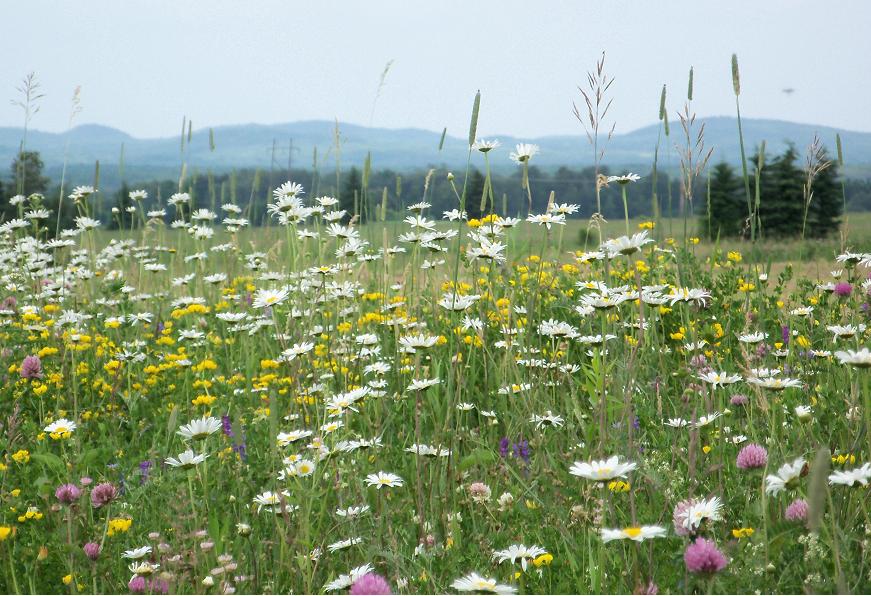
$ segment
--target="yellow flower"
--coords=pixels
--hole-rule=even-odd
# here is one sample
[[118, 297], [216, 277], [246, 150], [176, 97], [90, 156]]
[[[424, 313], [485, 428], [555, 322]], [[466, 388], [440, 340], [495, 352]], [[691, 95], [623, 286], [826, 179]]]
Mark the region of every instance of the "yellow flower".
[[14, 534], [14, 529], [9, 526], [0, 526], [0, 542], [4, 541], [12, 535]]
[[738, 263], [742, 261], [742, 256], [740, 252], [736, 251], [730, 251], [727, 255], [728, 260], [734, 262], [734, 263]]
[[732, 530], [732, 534], [734, 537], [739, 539], [744, 538], [749, 538], [754, 532], [754, 528], [737, 528]]
[[709, 445], [705, 445], [702, 449], [705, 454], [709, 454], [712, 449], [713, 448]]
[[71, 574], [67, 574], [62, 578], [62, 582], [66, 585], [69, 585], [73, 580], [73, 575]]
[[626, 492], [630, 490], [631, 486], [629, 483], [622, 481], [611, 481], [608, 485], [609, 490], [613, 492]]
[[27, 464], [30, 460], [30, 455], [29, 451], [23, 449], [18, 451], [12, 455], [12, 459], [17, 463], [22, 464]]
[[107, 532], [107, 536], [112, 536], [118, 533], [126, 533], [130, 529], [133, 520], [128, 518], [114, 518], [109, 520]]
[[553, 556], [549, 553], [545, 553], [535, 558], [532, 562], [536, 567], [540, 567], [544, 565], [550, 565], [553, 560]]

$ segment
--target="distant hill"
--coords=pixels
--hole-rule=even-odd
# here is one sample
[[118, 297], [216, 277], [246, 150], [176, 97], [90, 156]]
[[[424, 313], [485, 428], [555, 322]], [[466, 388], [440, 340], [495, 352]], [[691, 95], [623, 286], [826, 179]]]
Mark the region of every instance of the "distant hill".
[[[119, 159], [123, 148], [126, 178], [130, 182], [178, 176], [182, 162], [180, 137], [139, 139], [113, 128], [87, 123], [64, 133], [29, 132], [28, 148], [41, 152], [51, 178], [58, 178], [65, 149], [69, 142], [69, 181], [83, 184], [92, 178], [95, 160], [101, 161], [101, 182], [106, 186], [117, 184]], [[287, 170], [289, 140], [294, 146], [292, 158], [294, 168], [311, 168], [316, 146], [321, 167], [326, 170], [334, 169], [334, 121], [302, 121], [275, 125], [250, 124], [214, 127], [215, 150], [210, 150], [209, 129], [194, 130], [185, 158], [191, 171], [211, 170], [218, 172], [249, 167], [269, 169], [275, 143], [275, 171]], [[465, 164], [468, 148], [464, 137], [447, 136], [442, 150], [438, 150], [441, 133], [418, 129], [386, 129], [339, 123], [342, 167], [361, 166], [370, 150], [373, 167], [407, 171], [437, 165], [459, 168]], [[801, 153], [817, 133], [834, 154], [835, 133], [841, 134], [849, 173], [867, 174], [871, 169], [871, 133], [856, 132], [815, 125], [763, 119], [748, 119], [743, 122], [748, 156], [763, 139], [769, 152], [780, 152], [788, 141], [794, 143]], [[508, 155], [517, 142], [535, 142], [542, 149], [532, 162], [543, 169], [561, 166], [582, 167], [592, 164], [592, 152], [581, 129], [570, 134], [535, 138], [520, 138], [496, 135], [503, 145], [491, 154], [494, 168], [511, 168]], [[615, 135], [608, 144], [605, 162], [613, 168], [647, 171], [651, 166], [660, 126], [652, 125], [628, 133]], [[697, 125], [706, 122], [706, 145], [715, 149], [713, 159], [737, 163], [740, 158], [736, 120], [730, 117], [713, 117], [696, 120]], [[0, 175], [4, 176], [18, 149], [22, 133], [20, 128], [0, 128]], [[678, 123], [672, 122], [670, 139], [662, 141], [661, 162], [668, 162], [667, 152], [671, 147], [671, 165], [678, 164], [674, 145], [680, 145], [682, 132]]]

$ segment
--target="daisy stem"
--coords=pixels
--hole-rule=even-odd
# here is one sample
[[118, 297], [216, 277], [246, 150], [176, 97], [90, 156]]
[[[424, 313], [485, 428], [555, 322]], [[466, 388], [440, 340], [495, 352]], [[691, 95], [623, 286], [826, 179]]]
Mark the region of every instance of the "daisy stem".
[[628, 238], [630, 233], [629, 224], [628, 208], [627, 191], [626, 184], [620, 184], [621, 188], [622, 198], [624, 209], [624, 214], [626, 234]]

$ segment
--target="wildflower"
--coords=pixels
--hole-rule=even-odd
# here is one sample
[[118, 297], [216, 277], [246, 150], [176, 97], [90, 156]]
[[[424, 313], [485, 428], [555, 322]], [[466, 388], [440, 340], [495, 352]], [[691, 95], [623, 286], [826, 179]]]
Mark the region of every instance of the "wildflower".
[[151, 546], [144, 546], [131, 550], [127, 550], [122, 553], [122, 557], [135, 560], [141, 559], [153, 551]]
[[203, 439], [216, 432], [222, 428], [220, 420], [211, 416], [207, 417], [204, 416], [200, 419], [193, 420], [189, 424], [181, 426], [176, 433], [181, 436], [186, 440], [198, 440]]
[[630, 173], [622, 175], [617, 176], [617, 175], [608, 176], [606, 180], [608, 184], [616, 182], [621, 185], [623, 185], [631, 183], [636, 182], [642, 178], [640, 176], [633, 173]]
[[491, 489], [486, 484], [479, 482], [474, 482], [469, 487], [469, 493], [473, 501], [477, 503], [485, 503], [489, 501], [491, 497]]
[[98, 558], [101, 550], [99, 544], [92, 542], [88, 542], [83, 546], [83, 550], [88, 559], [95, 562]]
[[388, 595], [392, 593], [390, 586], [385, 578], [375, 573], [368, 573], [356, 579], [351, 586], [350, 595]]
[[21, 378], [29, 380], [36, 379], [41, 379], [43, 376], [41, 361], [38, 355], [29, 355], [24, 358], [20, 367], [20, 374]]
[[518, 164], [522, 164], [527, 162], [535, 155], [539, 152], [539, 148], [537, 145], [524, 143], [520, 143], [515, 146], [515, 151], [509, 154], [509, 159]]
[[488, 140], [479, 139], [472, 145], [472, 149], [484, 153], [486, 153], [500, 146], [500, 142], [498, 140], [486, 141]]
[[261, 308], [272, 307], [285, 301], [289, 294], [288, 289], [276, 290], [261, 289], [256, 292], [254, 298], [252, 305], [255, 308]]
[[728, 384], [733, 384], [738, 382], [742, 379], [741, 375], [735, 374], [730, 374], [723, 372], [710, 371], [702, 373], [698, 377], [699, 379], [710, 384], [715, 388], [718, 386], [724, 386]]
[[601, 244], [600, 249], [610, 257], [608, 258], [613, 258], [618, 255], [630, 255], [640, 250], [646, 245], [655, 241], [649, 237], [646, 229], [644, 231], [637, 233], [630, 237], [624, 236], [614, 239], [609, 239]]
[[604, 482], [618, 478], [624, 478], [632, 471], [636, 469], [637, 464], [633, 462], [629, 462], [619, 463], [618, 456], [613, 456], [606, 460], [586, 462], [575, 462], [569, 470], [572, 475], [578, 476], [600, 482]]
[[852, 285], [846, 282], [841, 282], [836, 284], [835, 283], [834, 292], [838, 297], [848, 297], [852, 292]]
[[377, 473], [367, 475], [365, 479], [368, 486], [374, 486], [377, 490], [384, 486], [392, 488], [397, 487], [402, 487], [404, 483], [403, 479], [397, 475], [380, 471]]
[[857, 485], [868, 486], [869, 480], [871, 480], [871, 463], [866, 463], [858, 468], [850, 470], [837, 471], [828, 476], [829, 484], [834, 485], [855, 486]]
[[794, 485], [803, 472], [806, 464], [804, 458], [799, 457], [791, 463], [787, 463], [780, 467], [776, 474], [766, 476], [766, 493], [771, 494], [777, 494]]
[[863, 348], [857, 351], [851, 350], [841, 351], [837, 351], [833, 354], [841, 364], [848, 364], [858, 368], [866, 368], [871, 367], [871, 351], [867, 348]]
[[755, 443], [751, 443], [742, 448], [737, 455], [736, 462], [737, 467], [743, 469], [752, 469], [765, 467], [767, 463], [767, 450], [763, 447]]
[[110, 483], [102, 483], [97, 485], [91, 490], [90, 497], [93, 508], [100, 508], [112, 502], [117, 497], [117, 489]]
[[81, 490], [74, 484], [63, 484], [56, 489], [55, 496], [61, 503], [69, 505], [77, 501], [81, 494]]
[[44, 427], [44, 432], [48, 433], [51, 438], [55, 440], [62, 439], [69, 439], [77, 427], [76, 423], [63, 418], [61, 418]]
[[710, 499], [696, 501], [690, 505], [686, 512], [686, 517], [684, 521], [685, 528], [691, 532], [696, 531], [705, 520], [716, 521], [722, 520], [722, 502], [719, 497], [714, 497]]
[[519, 558], [523, 570], [526, 571], [528, 562], [545, 553], [545, 549], [535, 545], [528, 547], [522, 544], [514, 544], [505, 549], [493, 552], [493, 559], [501, 563], [509, 560], [515, 564]]
[[727, 566], [728, 561], [724, 554], [719, 550], [714, 542], [700, 537], [687, 547], [684, 554], [684, 559], [687, 570], [694, 573], [699, 573], [712, 574], [722, 570]]
[[516, 594], [517, 590], [513, 587], [505, 584], [499, 584], [495, 579], [483, 577], [474, 571], [452, 582], [451, 587], [456, 590], [462, 592], [467, 592], [497, 594], [506, 594], [504, 595]]
[[803, 499], [796, 499], [786, 508], [785, 515], [786, 520], [795, 522], [800, 520], [801, 522], [806, 521], [809, 510], [809, 504]]
[[646, 525], [638, 527], [629, 527], [621, 529], [615, 529], [601, 528], [601, 535], [603, 542], [607, 543], [614, 540], [622, 540], [626, 539], [638, 542], [653, 538], [666, 536], [666, 529], [662, 527], [653, 525]]
[[196, 454], [190, 449], [189, 449], [178, 455], [178, 459], [169, 456], [165, 461], [166, 464], [173, 467], [179, 467], [183, 469], [189, 469], [205, 461], [209, 454]]

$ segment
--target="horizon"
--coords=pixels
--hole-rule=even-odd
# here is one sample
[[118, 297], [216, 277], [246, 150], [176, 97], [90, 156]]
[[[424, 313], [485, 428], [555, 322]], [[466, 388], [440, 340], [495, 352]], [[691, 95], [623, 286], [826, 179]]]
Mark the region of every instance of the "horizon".
[[[28, 127], [28, 134], [35, 132], [45, 134], [62, 135], [74, 130], [90, 127], [97, 127], [111, 130], [125, 134], [135, 140], [163, 140], [179, 137], [179, 132], [157, 136], [138, 136], [118, 127], [98, 122], [80, 122], [65, 130], [47, 130], [34, 126]], [[265, 128], [299, 124], [324, 123], [332, 124], [333, 120], [326, 118], [314, 118], [301, 120], [283, 121], [269, 123], [252, 121], [192, 127], [193, 134], [202, 133], [221, 128], [261, 127]], [[742, 117], [742, 122], [764, 121], [769, 122], [829, 129], [850, 133], [871, 134], [871, 131], [867, 131], [828, 125], [816, 122], [806, 122], [770, 117]], [[417, 126], [407, 126], [371, 125], [339, 119], [339, 126], [346, 125], [367, 129], [391, 131], [419, 131], [440, 135], [443, 131]], [[507, 132], [490, 134], [479, 138], [490, 140], [497, 140], [501, 137], [536, 139], [559, 137], [586, 136], [582, 128], [573, 133], [562, 133], [522, 135]], [[620, 133], [615, 131], [614, 136], [628, 135], [651, 127], [658, 126], [659, 122], [654, 121]], [[701, 121], [717, 119], [727, 119], [736, 120], [735, 115], [729, 114], [698, 115], [696, 120]], [[23, 130], [23, 126], [0, 125], [0, 129]], [[467, 135], [459, 134], [452, 134], [449, 129], [446, 136], [461, 140]]]

